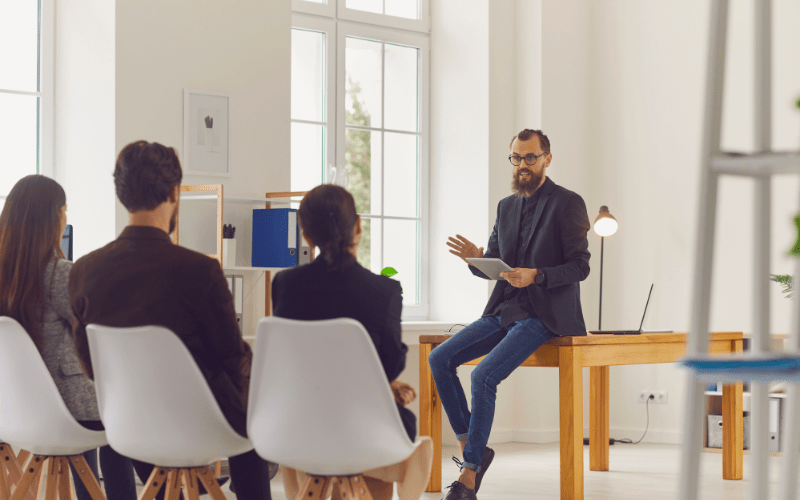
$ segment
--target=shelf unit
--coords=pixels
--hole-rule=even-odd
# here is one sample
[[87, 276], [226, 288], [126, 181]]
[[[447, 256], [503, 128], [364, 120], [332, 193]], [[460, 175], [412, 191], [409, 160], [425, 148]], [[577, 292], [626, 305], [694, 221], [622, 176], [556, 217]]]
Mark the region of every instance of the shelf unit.
[[[256, 267], [248, 266], [222, 266], [223, 259], [222, 232], [224, 208], [225, 203], [252, 205], [263, 205], [267, 210], [276, 205], [290, 205], [299, 203], [307, 192], [266, 192], [264, 198], [256, 198], [236, 196], [224, 196], [222, 184], [215, 185], [191, 185], [181, 186], [181, 201], [217, 201], [216, 239], [217, 245], [217, 253], [210, 256], [218, 260], [224, 271], [264, 273], [265, 289], [265, 303], [264, 308], [265, 316], [271, 316], [271, 280], [274, 273], [278, 272], [285, 268]], [[178, 223], [173, 234], [173, 243], [178, 245], [179, 239]], [[314, 249], [313, 246], [310, 250], [310, 259], [314, 260]]]

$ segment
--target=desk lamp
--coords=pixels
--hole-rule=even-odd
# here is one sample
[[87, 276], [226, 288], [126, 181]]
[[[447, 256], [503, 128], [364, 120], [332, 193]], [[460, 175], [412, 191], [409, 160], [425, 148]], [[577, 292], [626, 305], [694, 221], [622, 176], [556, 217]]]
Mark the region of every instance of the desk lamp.
[[607, 206], [601, 206], [599, 215], [596, 218], [593, 225], [594, 230], [601, 238], [601, 249], [600, 282], [600, 294], [599, 309], [598, 330], [602, 330], [601, 324], [602, 318], [602, 296], [603, 274], [603, 263], [604, 241], [604, 237], [613, 235], [618, 230], [618, 224], [615, 218], [611, 215]]

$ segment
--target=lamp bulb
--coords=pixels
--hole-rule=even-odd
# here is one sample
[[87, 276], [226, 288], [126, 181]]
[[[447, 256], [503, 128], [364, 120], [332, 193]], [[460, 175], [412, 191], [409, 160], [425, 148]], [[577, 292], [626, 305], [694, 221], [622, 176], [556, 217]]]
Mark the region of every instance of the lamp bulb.
[[618, 228], [618, 224], [616, 220], [612, 218], [604, 217], [596, 221], [594, 225], [594, 231], [599, 235], [603, 237], [610, 236], [616, 232]]

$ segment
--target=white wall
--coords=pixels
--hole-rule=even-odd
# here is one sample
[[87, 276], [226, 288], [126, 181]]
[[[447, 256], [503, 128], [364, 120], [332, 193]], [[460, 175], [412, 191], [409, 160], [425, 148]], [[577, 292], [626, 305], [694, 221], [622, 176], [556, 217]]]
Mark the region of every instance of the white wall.
[[115, 7], [113, 2], [94, 0], [82, 2], [57, 2], [55, 25], [55, 138], [54, 177], [64, 188], [67, 194], [68, 220], [74, 227], [74, 255], [76, 259], [115, 238], [114, 215], [114, 191], [112, 175], [114, 158], [115, 90], [114, 60], [115, 42]]
[[[116, 151], [135, 140], [155, 141], [176, 148], [183, 162], [183, 88], [223, 92], [230, 96], [229, 160], [230, 178], [184, 175], [183, 184], [223, 184], [226, 196], [263, 197], [265, 192], [289, 190], [291, 17], [289, 0], [258, 2], [250, 0], [232, 0], [224, 2], [194, 2], [187, 0], [164, 2], [152, 0], [117, 0], [116, 21]], [[127, 214], [122, 206], [117, 206], [117, 233], [127, 224]], [[225, 223], [246, 223], [226, 218]], [[244, 228], [238, 227], [237, 237]], [[191, 210], [184, 203], [183, 210]]]

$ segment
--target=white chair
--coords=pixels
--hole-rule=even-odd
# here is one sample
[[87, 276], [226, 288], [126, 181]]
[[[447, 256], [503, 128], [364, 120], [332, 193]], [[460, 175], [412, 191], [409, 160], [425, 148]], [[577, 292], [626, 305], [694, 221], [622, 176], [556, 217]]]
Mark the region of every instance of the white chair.
[[177, 500], [181, 487], [189, 500], [198, 498], [199, 479], [214, 500], [226, 500], [208, 465], [218, 459], [242, 454], [254, 449], [250, 440], [239, 435], [228, 423], [197, 364], [183, 342], [169, 329], [157, 326], [118, 328], [88, 325], [87, 330], [99, 411], [110, 444], [119, 454], [156, 465], [139, 500], [151, 500], [166, 482], [166, 500]]
[[346, 499], [372, 499], [364, 483], [361, 472], [401, 462], [413, 454], [423, 440], [411, 441], [402, 425], [388, 381], [371, 339], [359, 322], [346, 318], [317, 321], [297, 321], [267, 316], [258, 323], [249, 391], [247, 429], [256, 451], [261, 457], [309, 474], [297, 498], [324, 499], [335, 485]]
[[105, 433], [84, 428], [72, 416], [63, 401], [36, 347], [28, 334], [18, 322], [8, 317], [0, 317], [0, 436], [11, 445], [29, 451], [32, 455], [16, 487], [11, 495], [11, 500], [20, 500], [27, 496], [32, 485], [38, 483], [47, 463], [45, 500], [71, 500], [71, 485], [69, 461], [73, 462], [81, 480], [94, 500], [105, 500], [105, 496], [81, 453], [107, 444]]

